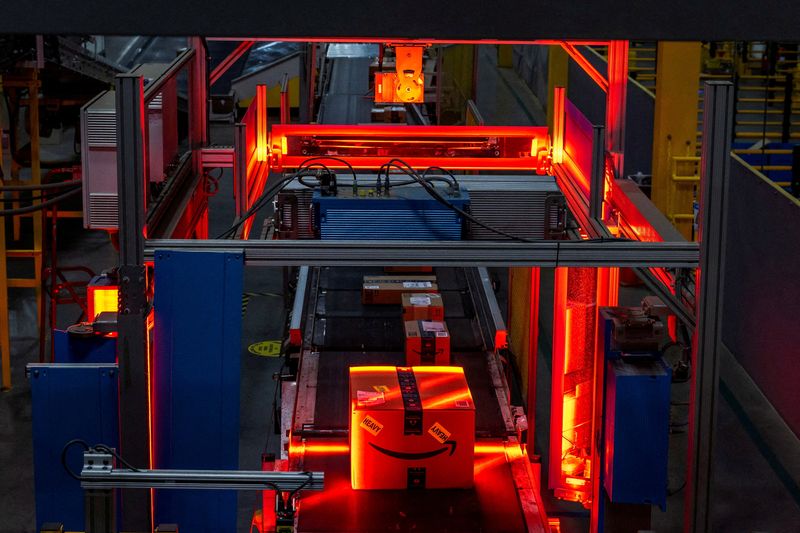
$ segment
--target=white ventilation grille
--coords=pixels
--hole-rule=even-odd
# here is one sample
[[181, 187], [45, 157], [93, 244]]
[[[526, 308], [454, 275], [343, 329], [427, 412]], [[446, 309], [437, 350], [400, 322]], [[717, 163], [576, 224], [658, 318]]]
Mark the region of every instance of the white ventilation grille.
[[118, 199], [116, 194], [112, 194], [90, 193], [89, 198], [89, 227], [95, 229], [118, 229]]
[[91, 110], [86, 113], [86, 120], [87, 142], [89, 147], [116, 147], [116, 118], [113, 112], [92, 112]]

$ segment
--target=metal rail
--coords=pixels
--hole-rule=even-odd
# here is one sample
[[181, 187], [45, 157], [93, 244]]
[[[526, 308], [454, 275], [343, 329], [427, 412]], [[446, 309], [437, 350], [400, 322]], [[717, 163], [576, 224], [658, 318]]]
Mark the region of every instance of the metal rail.
[[324, 486], [324, 472], [291, 472], [200, 470], [144, 470], [120, 469], [112, 467], [112, 458], [111, 454], [86, 452], [84, 456], [84, 464], [80, 476], [82, 489], [142, 488], [173, 489], [243, 490], [262, 490], [269, 489], [285, 491], [310, 490], [322, 490]]
[[165, 71], [161, 75], [150, 82], [145, 89], [144, 94], [144, 98], [145, 104], [149, 102], [159, 93], [166, 82], [174, 77], [178, 72], [184, 68], [195, 55], [195, 50], [190, 47], [185, 50], [177, 56]]
[[248, 241], [234, 240], [184, 240], [156, 239], [145, 241], [145, 260], [153, 260], [155, 250], [210, 251], [242, 251], [247, 265], [274, 266], [381, 266], [387, 264], [402, 266], [542, 266], [546, 267], [569, 266], [666, 267], [697, 268], [700, 253], [696, 242], [646, 242], [607, 240], [601, 241], [545, 241], [526, 243], [502, 241], [333, 241], [299, 240]]

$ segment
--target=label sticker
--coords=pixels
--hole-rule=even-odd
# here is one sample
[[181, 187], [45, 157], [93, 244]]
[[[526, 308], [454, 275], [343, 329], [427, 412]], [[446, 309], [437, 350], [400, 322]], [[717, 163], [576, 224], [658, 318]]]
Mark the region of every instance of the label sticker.
[[443, 444], [450, 438], [451, 434], [446, 428], [436, 421], [427, 432], [435, 439], [440, 443]]
[[431, 298], [428, 296], [411, 296], [410, 301], [411, 305], [426, 306], [431, 306]]
[[374, 436], [377, 436], [382, 429], [383, 429], [383, 425], [373, 418], [368, 415], [367, 414], [360, 424], [360, 428], [361, 427]]
[[403, 287], [406, 288], [432, 288], [432, 283], [427, 281], [424, 282], [406, 281], [404, 282], [403, 283]]
[[274, 340], [268, 340], [251, 344], [248, 348], [249, 352], [255, 355], [266, 357], [279, 357], [281, 350], [282, 341]]
[[357, 390], [357, 400], [359, 405], [366, 406], [372, 406], [381, 405], [385, 403], [384, 392], [378, 391]]
[[445, 328], [445, 324], [441, 322], [422, 321], [422, 327], [423, 331], [428, 332], [443, 332], [446, 334]]
[[442, 331], [437, 331], [435, 334], [436, 337], [447, 337], [449, 336], [448, 332]]
[[380, 286], [378, 285], [364, 285], [364, 287], [363, 288], [367, 290], [376, 290], [380, 289]]
[[376, 391], [382, 393], [386, 393], [390, 391], [390, 388], [386, 385], [374, 385], [373, 388]]

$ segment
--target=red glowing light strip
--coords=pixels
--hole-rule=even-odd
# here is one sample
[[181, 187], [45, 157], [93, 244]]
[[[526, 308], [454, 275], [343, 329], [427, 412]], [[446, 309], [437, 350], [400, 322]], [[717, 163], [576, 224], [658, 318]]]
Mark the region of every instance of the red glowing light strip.
[[548, 128], [539, 126], [407, 126], [375, 124], [363, 125], [307, 124], [275, 124], [272, 129], [273, 141], [273, 148], [275, 144], [274, 137], [293, 136], [354, 135], [369, 138], [389, 137], [400, 140], [410, 137], [454, 137], [473, 138], [490, 137], [545, 138]]
[[561, 46], [570, 56], [595, 82], [604, 92], [608, 93], [609, 89], [609, 82], [605, 78], [585, 57], [576, 47], [575, 45], [569, 42], [562, 42]]
[[[549, 466], [549, 488], [558, 489], [561, 477], [561, 455], [563, 436], [562, 422], [564, 414], [563, 379], [565, 361], [566, 339], [567, 330], [566, 323], [566, 315], [568, 267], [555, 268], [554, 301], [552, 374], [554, 378], [554, 382], [551, 393], [550, 455]], [[560, 381], [561, 386], [557, 388], [556, 375]]]
[[[332, 455], [350, 453], [350, 445], [345, 442], [318, 442], [308, 441], [303, 444], [292, 444], [290, 454], [296, 454], [300, 452], [325, 455]], [[487, 443], [476, 442], [474, 446], [474, 453], [477, 455], [490, 455], [501, 454], [505, 456], [508, 450], [506, 446], [502, 441]]]
[[[270, 144], [276, 168], [296, 168], [309, 158], [308, 154], [287, 153], [288, 137], [310, 137], [318, 141], [324, 141], [327, 136], [337, 143], [347, 142], [358, 143], [360, 147], [375, 152], [367, 155], [348, 155], [344, 156], [355, 169], [377, 169], [391, 159], [392, 143], [407, 146], [418, 144], [441, 143], [443, 138], [482, 142], [488, 138], [529, 139], [531, 147], [546, 146], [547, 127], [445, 126], [335, 125], [313, 125], [293, 124], [289, 125], [273, 125]], [[440, 165], [452, 169], [487, 170], [536, 170], [539, 166], [538, 154], [528, 152], [518, 156], [506, 157], [475, 157], [403, 156], [403, 160], [415, 167], [422, 168]], [[328, 167], [343, 168], [347, 166], [334, 160], [324, 162]]]
[[257, 85], [256, 90], [256, 132], [257, 136], [256, 143], [256, 157], [258, 161], [262, 162], [267, 160], [268, 150], [267, 127], [267, 89], [266, 85]]
[[555, 87], [554, 91], [553, 110], [552, 161], [555, 165], [563, 162], [564, 146], [564, 138], [566, 118], [565, 114], [566, 112], [565, 108], [566, 92], [564, 87]]
[[[154, 397], [154, 389], [152, 369], [154, 352], [151, 340], [150, 332], [154, 330], [154, 311], [150, 310], [146, 320], [146, 329], [147, 333], [146, 338], [147, 351], [146, 362], [148, 403], [147, 407], [148, 415], [148, 429], [149, 433], [148, 440], [149, 462], [149, 469], [155, 469], [154, 456], [154, 443], [155, 439], [154, 430], [154, 419], [153, 406], [155, 402]], [[154, 495], [154, 489], [149, 489], [151, 530], [155, 530]]]

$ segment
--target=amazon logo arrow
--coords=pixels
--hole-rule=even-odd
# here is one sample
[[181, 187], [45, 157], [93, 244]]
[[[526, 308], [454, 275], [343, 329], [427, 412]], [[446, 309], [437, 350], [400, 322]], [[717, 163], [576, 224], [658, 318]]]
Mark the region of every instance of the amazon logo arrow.
[[455, 453], [457, 443], [453, 440], [449, 440], [445, 442], [443, 447], [436, 450], [412, 453], [413, 452], [399, 452], [381, 447], [371, 442], [368, 444], [377, 451], [383, 454], [397, 459], [406, 460], [418, 460], [431, 458], [450, 450], [448, 455], [451, 456]]

